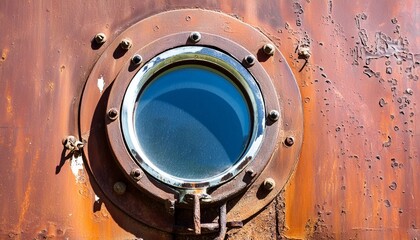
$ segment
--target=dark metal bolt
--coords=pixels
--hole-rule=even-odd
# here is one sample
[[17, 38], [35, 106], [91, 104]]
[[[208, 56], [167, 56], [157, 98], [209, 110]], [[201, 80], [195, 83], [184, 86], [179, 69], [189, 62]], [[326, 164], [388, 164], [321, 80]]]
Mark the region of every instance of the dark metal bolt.
[[272, 110], [268, 113], [270, 114], [268, 115], [271, 120], [273, 121], [277, 121], [279, 118], [279, 112], [276, 110]]
[[132, 170], [131, 173], [132, 177], [137, 180], [141, 179], [142, 175], [142, 171], [138, 168], [136, 168]]
[[107, 39], [105, 34], [103, 33], [99, 33], [95, 35], [94, 39], [97, 44], [101, 44], [105, 43]]
[[272, 56], [274, 54], [275, 50], [275, 49], [274, 45], [273, 45], [269, 43], [268, 43], [264, 45], [263, 48], [262, 47], [264, 53], [270, 56]]
[[134, 65], [138, 65], [141, 64], [141, 63], [143, 60], [141, 56], [142, 55], [137, 54], [133, 56], [131, 60], [131, 61]]
[[130, 39], [126, 38], [122, 40], [120, 44], [120, 47], [125, 50], [129, 50], [132, 46], [132, 43]]
[[274, 179], [270, 178], [266, 178], [264, 181], [263, 185], [265, 189], [270, 191], [274, 189], [275, 185], [275, 183]]
[[127, 187], [125, 183], [121, 182], [117, 182], [113, 185], [113, 189], [116, 194], [121, 195], [125, 193], [126, 191], [126, 187]]
[[256, 61], [256, 59], [253, 55], [249, 55], [244, 58], [244, 62], [246, 67], [250, 67], [254, 65]]
[[189, 37], [190, 40], [195, 43], [199, 42], [201, 39], [201, 34], [198, 32], [191, 32], [190, 36]]
[[111, 108], [110, 110], [109, 108], [107, 115], [109, 119], [113, 121], [117, 119], [119, 114], [118, 110], [115, 108]]
[[256, 176], [256, 174], [254, 170], [250, 168], [251, 169], [247, 169], [246, 171], [246, 175], [247, 173], [251, 178], [252, 176], [252, 178]]
[[286, 146], [290, 147], [291, 146], [294, 144], [294, 138], [292, 137], [288, 137], [284, 140], [286, 141], [284, 142]]

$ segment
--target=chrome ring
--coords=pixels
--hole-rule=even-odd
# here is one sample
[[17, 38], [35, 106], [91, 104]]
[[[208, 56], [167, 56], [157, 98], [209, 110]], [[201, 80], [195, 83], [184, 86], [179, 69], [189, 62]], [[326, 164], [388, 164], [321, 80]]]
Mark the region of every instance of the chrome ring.
[[[256, 82], [250, 72], [241, 65], [239, 61], [228, 55], [220, 51], [211, 48], [199, 46], [183, 46], [166, 51], [154, 57], [141, 68], [136, 74], [130, 83], [127, 89], [123, 100], [121, 112], [121, 120], [122, 130], [126, 145], [131, 155], [145, 171], [157, 179], [171, 186], [188, 189], [213, 187], [223, 183], [233, 178], [249, 164], [260, 149], [264, 134], [265, 128], [265, 111], [263, 98], [260, 90]], [[212, 177], [194, 180], [181, 178], [173, 176], [161, 170], [153, 164], [153, 159], [149, 159], [142, 149], [135, 133], [134, 118], [134, 114], [136, 103], [140, 93], [157, 72], [176, 63], [180, 63], [192, 60], [204, 63], [209, 63], [214, 64], [224, 69], [234, 76], [233, 80], [243, 88], [249, 99], [251, 106], [249, 106], [252, 114], [253, 120], [252, 132], [249, 143], [242, 155], [233, 165], [224, 171], [217, 174]]]

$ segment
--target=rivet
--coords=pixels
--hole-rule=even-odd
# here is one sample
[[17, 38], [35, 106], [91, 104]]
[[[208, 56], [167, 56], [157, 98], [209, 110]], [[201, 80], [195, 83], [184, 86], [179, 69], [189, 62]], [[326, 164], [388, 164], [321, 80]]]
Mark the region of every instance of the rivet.
[[291, 146], [294, 144], [294, 138], [292, 137], [287, 137], [284, 142], [286, 146], [290, 147]]
[[265, 189], [270, 191], [274, 189], [275, 185], [275, 183], [274, 179], [270, 178], [266, 178], [264, 181], [263, 185]]
[[142, 63], [143, 59], [142, 59], [141, 55], [137, 54], [133, 56], [131, 60], [131, 61], [134, 65], [138, 65]]
[[273, 121], [277, 121], [279, 118], [279, 112], [276, 110], [272, 110], [268, 113], [270, 114], [268, 115], [271, 120]]
[[190, 40], [195, 43], [199, 42], [201, 39], [201, 34], [198, 32], [191, 32], [190, 36], [189, 37]]
[[245, 57], [243, 63], [244, 61], [244, 63], [246, 67], [250, 67], [254, 65], [256, 61], [256, 59], [253, 55], [249, 55]]
[[275, 50], [275, 49], [274, 45], [273, 45], [269, 43], [268, 43], [264, 45], [263, 48], [262, 47], [264, 53], [270, 56], [272, 56], [274, 54]]
[[125, 193], [126, 191], [126, 184], [122, 182], [117, 182], [113, 185], [113, 189], [116, 194], [121, 195]]
[[94, 39], [97, 44], [101, 44], [105, 43], [107, 39], [105, 34], [103, 33], [99, 33], [95, 35]]
[[111, 108], [110, 110], [109, 108], [107, 115], [109, 119], [113, 121], [117, 119], [119, 114], [117, 109], [115, 108]]
[[125, 50], [129, 50], [132, 46], [132, 43], [130, 39], [126, 38], [122, 40], [120, 44], [120, 47]]
[[142, 178], [142, 171], [138, 168], [136, 168], [131, 171], [131, 175], [134, 179], [138, 180]]

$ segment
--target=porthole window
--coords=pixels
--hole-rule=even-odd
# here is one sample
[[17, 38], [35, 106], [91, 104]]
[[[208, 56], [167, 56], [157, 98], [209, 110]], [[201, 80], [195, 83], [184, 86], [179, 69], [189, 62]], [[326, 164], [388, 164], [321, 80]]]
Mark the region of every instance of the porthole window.
[[132, 155], [145, 170], [159, 180], [176, 187], [198, 186], [203, 187], [213, 186], [229, 180], [246, 166], [243, 162], [255, 155], [259, 148], [264, 129], [264, 107], [260, 91], [253, 77], [239, 62], [223, 52], [207, 47], [189, 46], [172, 49], [158, 55], [152, 59], [139, 70], [128, 87], [122, 104], [122, 128], [127, 146]]
[[[229, 222], [237, 226], [256, 214], [278, 194], [291, 176], [299, 155], [302, 141], [303, 125], [301, 98], [297, 84], [287, 63], [273, 42], [258, 30], [237, 19], [221, 13], [197, 9], [182, 9], [158, 14], [142, 20], [108, 41], [91, 49], [100, 54], [84, 87], [80, 107], [80, 136], [86, 143], [83, 148], [83, 156], [91, 174], [90, 179], [108, 201], [103, 202], [116, 206], [124, 214], [156, 231], [180, 234], [199, 234], [219, 232], [222, 240]], [[119, 215], [114, 219], [124, 219]]]

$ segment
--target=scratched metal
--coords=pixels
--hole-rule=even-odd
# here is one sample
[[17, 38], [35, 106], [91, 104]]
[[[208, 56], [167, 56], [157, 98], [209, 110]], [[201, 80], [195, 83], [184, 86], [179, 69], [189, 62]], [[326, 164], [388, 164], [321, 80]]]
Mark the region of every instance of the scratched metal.
[[106, 208], [97, 187], [91, 185], [86, 168], [62, 150], [61, 139], [68, 135], [78, 136], [78, 111], [81, 92], [90, 71], [104, 49], [92, 50], [90, 42], [95, 33], [104, 32], [110, 41], [130, 26], [144, 18], [163, 11], [184, 8], [200, 8], [225, 12], [257, 28], [274, 41], [286, 58], [299, 84], [302, 95], [305, 121], [304, 143], [296, 172], [280, 197], [241, 229], [228, 230], [228, 239], [273, 239], [282, 237], [293, 239], [415, 239], [420, 236], [419, 182], [420, 136], [418, 103], [420, 99], [419, 73], [420, 41], [419, 34], [419, 2], [414, 0], [400, 1], [312, 1], [308, 0], [292, 1], [179, 1], [75, 1], [0, 1], [0, 98], [0, 157], [2, 166], [0, 170], [0, 239], [21, 239], [65, 238], [74, 239], [172, 239], [172, 236], [154, 231], [128, 218], [116, 208]]

